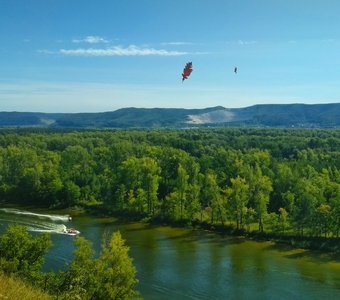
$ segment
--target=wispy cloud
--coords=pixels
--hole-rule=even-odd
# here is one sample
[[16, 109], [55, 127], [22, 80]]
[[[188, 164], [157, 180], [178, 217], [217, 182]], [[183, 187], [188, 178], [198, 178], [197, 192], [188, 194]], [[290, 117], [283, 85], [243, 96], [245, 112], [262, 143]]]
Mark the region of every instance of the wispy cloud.
[[55, 52], [50, 50], [45, 49], [41, 49], [36, 51], [39, 53], [48, 55], [55, 54]]
[[257, 41], [253, 40], [247, 41], [243, 40], [239, 40], [238, 39], [237, 44], [244, 46], [242, 45], [250, 45], [258, 43]]
[[108, 43], [109, 41], [102, 37], [98, 36], [88, 36], [83, 39], [73, 39], [72, 42], [75, 43], [84, 43], [95, 44], [104, 43]]
[[162, 49], [146, 48], [141, 48], [134, 45], [127, 46], [129, 47], [116, 46], [104, 49], [89, 48], [85, 49], [86, 48], [70, 49], [59, 49], [59, 53], [63, 55], [74, 56], [90, 56], [94, 57], [105, 56], [179, 56], [189, 54], [186, 52], [174, 51], [170, 51]]
[[164, 42], [160, 44], [163, 45], [171, 45], [175, 46], [188, 45], [193, 45], [193, 43], [189, 42]]

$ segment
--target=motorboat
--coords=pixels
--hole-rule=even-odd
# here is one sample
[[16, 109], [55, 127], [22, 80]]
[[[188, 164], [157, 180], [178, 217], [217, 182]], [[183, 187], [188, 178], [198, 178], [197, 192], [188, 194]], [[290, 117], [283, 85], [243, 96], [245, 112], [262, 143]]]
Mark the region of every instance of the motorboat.
[[76, 235], [81, 233], [80, 232], [74, 228], [68, 228], [67, 231], [68, 234]]
[[65, 234], [73, 235], [77, 235], [80, 234], [80, 231], [79, 231], [72, 227], [71, 228], [67, 228], [65, 227], [63, 231]]

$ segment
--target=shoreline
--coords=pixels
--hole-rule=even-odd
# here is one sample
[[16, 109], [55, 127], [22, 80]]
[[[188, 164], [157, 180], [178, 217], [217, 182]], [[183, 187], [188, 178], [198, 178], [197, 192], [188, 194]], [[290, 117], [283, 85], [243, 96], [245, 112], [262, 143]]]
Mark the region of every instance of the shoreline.
[[85, 215], [89, 216], [105, 218], [115, 218], [116, 222], [123, 223], [132, 223], [132, 222], [148, 224], [154, 226], [170, 226], [176, 228], [190, 229], [207, 231], [218, 234], [223, 236], [238, 237], [260, 242], [269, 241], [279, 245], [285, 245], [294, 249], [298, 249], [298, 248], [319, 253], [331, 255], [335, 260], [340, 261], [340, 238], [318, 237], [307, 236], [287, 235], [255, 231], [238, 230], [230, 225], [212, 224], [202, 221], [196, 220], [192, 221], [186, 220], [171, 220], [157, 216], [158, 217], [149, 217], [144, 215], [126, 212], [109, 212], [101, 207], [92, 207], [88, 208], [82, 207], [71, 207], [62, 209], [32, 206], [25, 206], [18, 204], [2, 202], [3, 208], [8, 208], [12, 207], [29, 210], [60, 213], [64, 213], [74, 217]]
[[306, 250], [329, 254], [337, 260], [340, 261], [340, 238], [320, 237], [307, 236], [287, 235], [255, 231], [238, 230], [229, 225], [213, 224], [197, 220], [193, 221], [183, 220], [174, 221], [165, 219], [166, 218], [154, 217], [155, 218], [124, 212], [102, 213], [102, 209], [93, 209], [85, 210], [85, 214], [101, 217], [116, 217], [118, 222], [126, 223], [137, 222], [145, 223], [150, 225], [159, 226], [169, 226], [177, 228], [195, 229], [207, 231], [222, 235], [226, 235], [232, 237], [239, 237], [260, 242], [263, 241], [269, 241], [279, 245], [285, 245], [291, 247], [292, 249], [296, 249], [300, 248]]

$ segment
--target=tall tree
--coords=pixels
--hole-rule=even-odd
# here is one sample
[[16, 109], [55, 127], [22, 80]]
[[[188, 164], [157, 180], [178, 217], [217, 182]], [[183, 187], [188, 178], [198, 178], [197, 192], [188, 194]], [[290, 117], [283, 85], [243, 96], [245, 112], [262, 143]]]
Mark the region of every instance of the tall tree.
[[315, 222], [313, 227], [317, 227], [318, 234], [320, 231], [320, 235], [323, 233], [326, 238], [328, 236], [331, 226], [331, 221], [332, 223], [331, 214], [331, 206], [327, 204], [322, 204], [316, 208], [315, 213]]
[[104, 288], [99, 290], [98, 299], [132, 299], [139, 295], [135, 288], [138, 282], [136, 278], [136, 270], [131, 259], [128, 254], [129, 249], [125, 244], [119, 231], [112, 234], [111, 240], [110, 240], [103, 244], [102, 252], [99, 259], [104, 267], [103, 278], [102, 283]]
[[74, 252], [75, 257], [69, 269], [64, 275], [65, 279], [61, 287], [64, 292], [62, 296], [65, 299], [132, 299], [137, 298], [139, 293], [134, 289], [138, 282], [136, 278], [136, 270], [128, 253], [129, 249], [126, 245], [119, 232], [115, 232], [108, 240], [104, 240], [99, 258], [95, 259], [91, 242], [79, 236], [75, 241], [76, 249]]
[[156, 160], [148, 157], [143, 157], [145, 158], [140, 159], [141, 169], [142, 174], [141, 175], [142, 180], [141, 181], [141, 187], [146, 191], [147, 210], [148, 214], [155, 215], [155, 209], [158, 204], [158, 199], [157, 195], [159, 184], [159, 179], [160, 179], [159, 175], [161, 170]]
[[259, 231], [263, 232], [264, 228], [263, 220], [267, 212], [267, 206], [269, 202], [269, 196], [272, 190], [272, 184], [270, 178], [266, 176], [262, 175], [262, 172], [258, 165], [256, 165], [254, 171], [251, 184], [252, 193], [255, 209], [257, 216], [259, 227]]
[[318, 187], [314, 185], [310, 179], [304, 178], [300, 178], [297, 182], [295, 188], [296, 197], [295, 197], [293, 214], [292, 215], [294, 223], [298, 231], [302, 235], [304, 235], [304, 229], [309, 228], [313, 221], [313, 217], [318, 201], [318, 195], [320, 195]]
[[180, 219], [183, 219], [183, 215], [184, 205], [186, 201], [187, 196], [188, 182], [189, 176], [184, 168], [181, 164], [179, 164], [178, 169], [178, 177], [176, 183], [176, 189], [178, 193], [179, 202], [180, 210]]
[[244, 178], [238, 177], [231, 179], [231, 186], [228, 192], [229, 196], [228, 198], [229, 202], [229, 207], [230, 215], [234, 217], [236, 224], [237, 229], [243, 228], [244, 214], [247, 208], [247, 204], [249, 196], [249, 186], [246, 182]]
[[192, 175], [190, 179], [189, 177], [190, 182], [189, 183], [187, 195], [187, 202], [186, 207], [188, 215], [190, 220], [193, 220], [195, 214], [201, 211], [202, 209], [200, 201], [201, 187], [201, 186], [203, 179], [203, 174], [201, 174], [199, 168], [199, 164], [194, 162], [191, 166], [192, 170]]
[[223, 202], [223, 200], [220, 193], [220, 189], [217, 183], [217, 176], [211, 171], [210, 171], [206, 174], [205, 178], [205, 182], [204, 191], [205, 196], [208, 200], [208, 205], [211, 209], [211, 223], [214, 223], [214, 218], [216, 213], [217, 213], [223, 225], [224, 221], [225, 215], [225, 206]]

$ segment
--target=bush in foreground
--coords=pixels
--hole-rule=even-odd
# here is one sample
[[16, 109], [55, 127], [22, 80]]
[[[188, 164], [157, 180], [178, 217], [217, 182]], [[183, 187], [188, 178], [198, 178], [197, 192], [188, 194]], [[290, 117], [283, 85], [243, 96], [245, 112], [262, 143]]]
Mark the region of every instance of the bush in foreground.
[[[134, 289], [138, 281], [136, 277], [136, 270], [128, 253], [129, 249], [118, 231], [105, 237], [99, 258], [94, 258], [95, 254], [90, 241], [78, 236], [75, 240], [76, 249], [74, 253], [74, 259], [66, 272], [53, 272], [45, 273], [41, 271], [44, 256], [51, 245], [50, 237], [44, 234], [34, 237], [30, 235], [25, 227], [18, 225], [10, 225], [7, 230], [0, 238], [0, 274], [4, 274], [0, 278], [0, 299], [49, 299], [42, 294], [45, 298], [40, 298], [34, 294], [34, 289], [27, 285], [33, 286], [47, 292], [58, 299], [135, 299], [139, 298], [139, 293]], [[14, 287], [15, 282], [14, 278], [18, 278], [26, 284], [18, 282], [22, 286]]]

